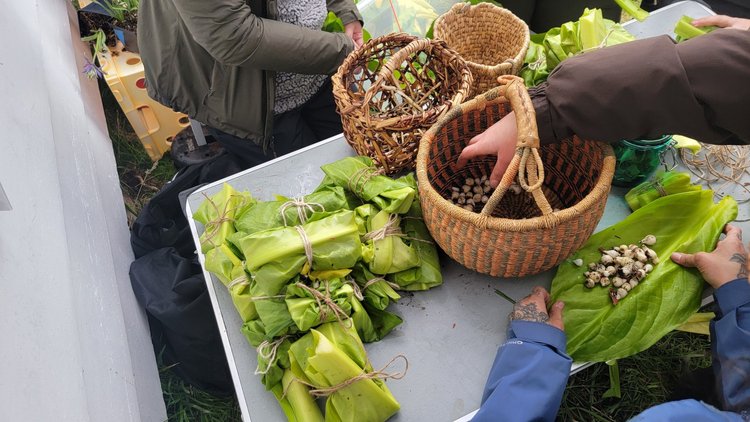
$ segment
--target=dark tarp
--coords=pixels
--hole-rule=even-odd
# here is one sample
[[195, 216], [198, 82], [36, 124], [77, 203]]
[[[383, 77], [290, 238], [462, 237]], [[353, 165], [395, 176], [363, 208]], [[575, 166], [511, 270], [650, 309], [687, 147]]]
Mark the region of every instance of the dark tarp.
[[162, 364], [172, 367], [173, 371], [187, 382], [201, 389], [218, 394], [231, 394], [233, 390], [232, 382], [205, 281], [198, 261], [192, 236], [180, 202], [180, 193], [231, 175], [244, 169], [237, 157], [227, 154], [223, 154], [209, 161], [185, 167], [178, 172], [174, 179], [163, 187], [141, 211], [131, 229], [131, 245], [136, 258], [130, 268], [131, 284], [138, 301], [147, 311], [155, 351], [162, 354]]

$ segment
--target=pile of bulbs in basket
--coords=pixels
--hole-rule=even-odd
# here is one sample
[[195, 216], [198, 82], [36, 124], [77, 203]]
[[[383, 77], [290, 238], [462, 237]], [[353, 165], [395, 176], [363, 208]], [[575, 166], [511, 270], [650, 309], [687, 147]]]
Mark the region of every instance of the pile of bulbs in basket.
[[[610, 297], [615, 305], [640, 283], [644, 281], [645, 277], [653, 270], [654, 266], [660, 262], [655, 250], [648, 248], [656, 243], [656, 236], [648, 235], [640, 241], [640, 246], [635, 244], [617, 246], [608, 250], [600, 249], [602, 254], [599, 262], [593, 262], [588, 264], [589, 271], [584, 272], [586, 288], [593, 288], [598, 284], [604, 287], [610, 287]], [[572, 262], [579, 266], [583, 265], [582, 259], [577, 259]]]
[[[493, 190], [486, 175], [484, 175], [480, 178], [466, 178], [461, 186], [452, 186], [448, 200], [454, 204], [472, 212], [479, 212], [488, 201]], [[521, 186], [514, 182], [508, 189], [515, 194], [519, 194], [523, 193]]]

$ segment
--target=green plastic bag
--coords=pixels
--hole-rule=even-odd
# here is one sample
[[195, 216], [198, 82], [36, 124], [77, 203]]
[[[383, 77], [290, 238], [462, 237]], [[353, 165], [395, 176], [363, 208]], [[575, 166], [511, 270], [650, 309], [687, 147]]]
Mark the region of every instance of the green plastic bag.
[[[552, 282], [551, 293], [553, 301], [562, 300], [565, 304], [564, 321], [568, 340], [567, 351], [576, 361], [605, 361], [627, 357], [644, 350], [652, 345], [667, 333], [684, 323], [699, 308], [703, 286], [702, 279], [698, 270], [683, 268], [671, 261], [670, 254], [676, 251], [690, 253], [713, 250], [725, 225], [737, 216], [737, 203], [730, 197], [726, 197], [717, 204], [713, 204], [713, 191], [703, 190], [670, 195], [649, 203], [618, 223], [593, 235], [580, 250], [560, 266]], [[635, 244], [648, 234], [656, 235], [657, 241], [651, 248], [660, 256], [660, 262], [646, 278], [626, 297], [613, 306], [606, 288], [587, 289], [583, 283], [586, 266], [578, 267], [571, 260], [581, 258], [585, 263], [598, 261], [602, 255], [599, 249], [622, 244]]]

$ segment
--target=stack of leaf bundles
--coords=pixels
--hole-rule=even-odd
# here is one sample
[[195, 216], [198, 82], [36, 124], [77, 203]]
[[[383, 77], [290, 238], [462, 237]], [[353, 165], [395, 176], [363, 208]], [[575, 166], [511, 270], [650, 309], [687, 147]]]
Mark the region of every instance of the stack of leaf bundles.
[[242, 331], [251, 345], [258, 349], [258, 373], [266, 388], [274, 394], [290, 421], [324, 420], [313, 398], [326, 395], [325, 420], [383, 421], [398, 411], [399, 406], [382, 381], [395, 375], [373, 370], [361, 343], [380, 340], [403, 321], [386, 308], [401, 297], [396, 290], [425, 290], [442, 284], [437, 250], [423, 222], [413, 173], [395, 180], [381, 175], [368, 157], [350, 157], [322, 166], [325, 178], [312, 193], [298, 198], [277, 197], [272, 201], [258, 202], [247, 192], [238, 192], [226, 183], [218, 193], [204, 200], [193, 217], [206, 227], [200, 239], [206, 268], [225, 285], [243, 321]]

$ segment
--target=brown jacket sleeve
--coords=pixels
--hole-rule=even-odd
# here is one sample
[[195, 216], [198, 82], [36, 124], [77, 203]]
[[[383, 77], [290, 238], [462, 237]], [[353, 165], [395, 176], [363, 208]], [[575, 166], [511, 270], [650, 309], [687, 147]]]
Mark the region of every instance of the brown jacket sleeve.
[[550, 75], [546, 83], [530, 90], [536, 113], [540, 137], [543, 143], [555, 142], [575, 134], [587, 139], [614, 141], [625, 139], [653, 139], [665, 134], [682, 134], [707, 143], [724, 144], [750, 144], [750, 31], [723, 29], [679, 44], [664, 36], [635, 41], [587, 53], [564, 61]]
[[194, 40], [199, 44], [216, 60], [224, 65], [253, 67], [257, 69], [307, 74], [332, 74], [354, 48], [354, 44], [349, 37], [342, 33], [328, 33], [259, 17], [254, 14], [244, 0], [219, 0], [215, 1], [195, 0], [174, 0], [174, 4]]
[[337, 15], [341, 19], [343, 24], [345, 25], [354, 21], [358, 20], [363, 24], [363, 19], [357, 7], [352, 0], [327, 0], [327, 9]]

